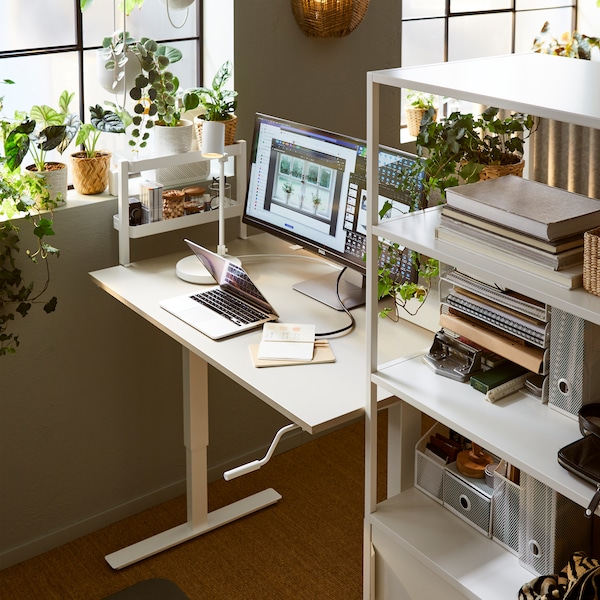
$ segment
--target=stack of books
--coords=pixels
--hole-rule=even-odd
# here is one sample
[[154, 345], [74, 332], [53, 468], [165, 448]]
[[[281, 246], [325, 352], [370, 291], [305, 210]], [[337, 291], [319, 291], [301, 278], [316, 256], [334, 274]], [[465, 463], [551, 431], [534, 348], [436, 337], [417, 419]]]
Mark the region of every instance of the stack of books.
[[446, 204], [442, 208], [440, 224], [436, 232], [437, 238], [446, 242], [472, 250], [479, 254], [508, 263], [524, 271], [570, 288], [582, 286], [583, 232], [600, 226], [600, 201], [516, 176], [506, 176], [493, 179], [446, 189]]

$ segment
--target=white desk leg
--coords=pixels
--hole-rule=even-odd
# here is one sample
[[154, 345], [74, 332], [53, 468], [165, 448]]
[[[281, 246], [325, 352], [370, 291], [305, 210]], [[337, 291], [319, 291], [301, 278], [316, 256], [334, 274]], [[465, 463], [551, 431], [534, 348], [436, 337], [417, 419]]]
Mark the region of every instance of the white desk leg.
[[276, 491], [270, 488], [214, 511], [208, 513], [207, 482], [208, 410], [208, 363], [184, 348], [183, 355], [184, 389], [184, 440], [186, 448], [187, 488], [187, 522], [108, 555], [104, 557], [112, 568], [120, 569], [203, 534], [277, 502], [282, 497]]

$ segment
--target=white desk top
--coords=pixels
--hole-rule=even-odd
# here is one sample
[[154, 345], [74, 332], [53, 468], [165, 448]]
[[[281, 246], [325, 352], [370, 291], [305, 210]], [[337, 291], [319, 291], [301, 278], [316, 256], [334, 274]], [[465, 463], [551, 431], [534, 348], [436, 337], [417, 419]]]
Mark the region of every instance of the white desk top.
[[[261, 329], [220, 341], [213, 341], [159, 307], [158, 302], [162, 299], [191, 291], [196, 287], [177, 278], [175, 274], [175, 264], [186, 252], [137, 262], [128, 267], [117, 266], [90, 273], [100, 287], [154, 325], [310, 433], [316, 433], [359, 416], [363, 413], [366, 401], [368, 368], [365, 341], [365, 308], [352, 310], [358, 324], [353, 332], [346, 336], [330, 338], [330, 345], [337, 359], [335, 363], [287, 366], [268, 368], [254, 368], [248, 346], [260, 341]], [[262, 233], [246, 240], [237, 240], [227, 245], [231, 254], [242, 258], [243, 265], [263, 293], [279, 312], [281, 322], [315, 323], [317, 332], [336, 330], [348, 324], [348, 316], [292, 290], [293, 283], [333, 271], [332, 265], [309, 258], [298, 258], [299, 254], [310, 257], [308, 253], [291, 251], [286, 243]], [[407, 355], [428, 348], [434, 334], [408, 323], [393, 323], [386, 319], [381, 325], [380, 346], [383, 357], [401, 354]], [[243, 258], [254, 254], [265, 254], [264, 258]], [[292, 255], [287, 259], [274, 256], [286, 253]]]

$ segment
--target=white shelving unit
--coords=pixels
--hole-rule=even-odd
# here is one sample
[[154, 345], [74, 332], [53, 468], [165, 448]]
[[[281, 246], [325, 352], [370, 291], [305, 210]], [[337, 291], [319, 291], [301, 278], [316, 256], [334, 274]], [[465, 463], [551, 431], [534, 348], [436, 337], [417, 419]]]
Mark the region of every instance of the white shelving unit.
[[[557, 450], [580, 437], [577, 422], [520, 393], [492, 405], [470, 386], [436, 375], [422, 363], [421, 357], [402, 358], [380, 365], [378, 358], [377, 291], [376, 249], [378, 236], [407, 246], [479, 278], [493, 281], [600, 325], [600, 299], [582, 289], [567, 290], [531, 275], [520, 272], [500, 260], [488, 259], [434, 238], [441, 210], [437, 207], [377, 224], [377, 206], [370, 206], [368, 218], [367, 337], [370, 387], [367, 404], [365, 558], [364, 599], [420, 600], [426, 597], [463, 598], [497, 600], [516, 597], [519, 588], [535, 576], [520, 565], [517, 558], [494, 541], [482, 535], [414, 487], [414, 448], [420, 436], [420, 418], [422, 412], [463, 434], [583, 507], [587, 507], [595, 490], [557, 465]], [[600, 129], [600, 105], [595, 101], [600, 83], [600, 63], [542, 55], [532, 53], [372, 72], [368, 74], [367, 125], [367, 147], [372, 148], [379, 144], [379, 95], [381, 87], [410, 88]], [[393, 475], [387, 501], [376, 503], [377, 429], [376, 392], [378, 385], [402, 400], [392, 416], [388, 473]], [[376, 198], [378, 182], [376, 156], [368, 155], [368, 198]], [[398, 335], [400, 351], [402, 331]]]
[[[129, 225], [129, 174], [163, 168], [176, 167], [197, 162], [205, 162], [209, 160], [201, 155], [199, 150], [180, 154], [165, 156], [155, 156], [131, 161], [123, 159], [119, 162], [118, 182], [119, 210], [118, 214], [114, 216], [113, 223], [119, 234], [119, 263], [127, 266], [130, 262], [130, 240], [195, 226], [218, 220], [218, 210], [210, 211], [134, 226]], [[240, 227], [244, 200], [246, 192], [247, 176], [246, 142], [238, 139], [233, 145], [227, 146], [225, 150], [228, 155], [235, 157], [236, 193], [236, 200], [232, 202], [230, 206], [225, 207], [225, 218], [240, 217]]]

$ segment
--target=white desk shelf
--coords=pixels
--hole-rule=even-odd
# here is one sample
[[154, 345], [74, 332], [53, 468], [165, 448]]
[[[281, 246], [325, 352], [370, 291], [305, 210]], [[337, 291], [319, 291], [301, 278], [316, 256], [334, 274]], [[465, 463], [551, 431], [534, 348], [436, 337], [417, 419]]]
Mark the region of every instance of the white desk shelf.
[[[467, 385], [436, 375], [423, 363], [421, 357], [403, 358], [399, 349], [397, 359], [383, 363], [377, 323], [377, 272], [375, 259], [369, 258], [367, 281], [367, 351], [370, 362], [367, 412], [365, 581], [364, 599], [397, 597], [390, 581], [397, 577], [404, 599], [416, 600], [431, 594], [452, 598], [501, 599], [516, 597], [519, 587], [534, 577], [504, 548], [474, 530], [414, 488], [414, 447], [419, 435], [420, 414], [425, 413], [497, 454], [582, 507], [587, 507], [595, 489], [569, 473], [557, 463], [557, 450], [580, 437], [577, 422], [518, 392], [494, 404]], [[367, 147], [379, 145], [379, 96], [381, 87], [409, 88], [594, 128], [600, 128], [600, 105], [593, 99], [600, 86], [600, 63], [530, 53], [372, 72], [368, 74], [367, 99]], [[520, 271], [508, 264], [436, 239], [435, 232], [442, 210], [438, 207], [378, 223], [377, 206], [373, 203], [368, 207], [368, 257], [375, 256], [379, 236], [406, 246], [481, 279], [497, 283], [596, 324], [600, 324], [600, 299], [581, 289], [570, 290]], [[402, 399], [396, 413], [391, 413], [390, 443], [396, 455], [388, 454], [388, 472], [396, 474], [398, 484], [388, 491], [389, 499], [377, 505], [375, 484], [377, 464], [376, 386]], [[368, 156], [367, 198], [377, 198], [377, 157]], [[403, 561], [413, 568], [402, 568]]]
[[[154, 235], [212, 222], [218, 221], [218, 210], [211, 211], [134, 226], [129, 226], [129, 174], [163, 168], [175, 167], [196, 162], [205, 162], [209, 160], [198, 151], [173, 155], [152, 157], [135, 160], [127, 160], [123, 159], [119, 161], [118, 172], [118, 214], [113, 217], [113, 224], [119, 233], [119, 263], [127, 266], [130, 262], [130, 240]], [[240, 218], [240, 225], [246, 191], [247, 177], [246, 141], [240, 140], [225, 148], [227, 155], [236, 157], [236, 198], [230, 205], [225, 208], [225, 218]]]

